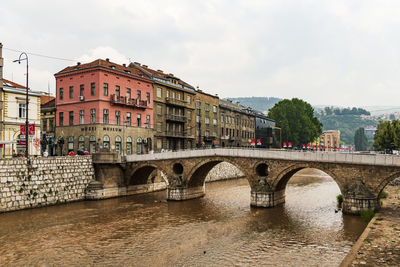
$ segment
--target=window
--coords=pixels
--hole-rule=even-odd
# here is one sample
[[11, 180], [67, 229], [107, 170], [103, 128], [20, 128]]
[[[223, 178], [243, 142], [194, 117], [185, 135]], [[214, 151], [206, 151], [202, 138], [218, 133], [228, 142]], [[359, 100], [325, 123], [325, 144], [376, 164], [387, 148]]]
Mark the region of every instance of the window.
[[96, 123], [96, 109], [91, 109], [90, 113], [91, 111], [91, 123]]
[[192, 120], [192, 113], [189, 109], [187, 112], [187, 120], [190, 121]]
[[137, 99], [140, 100], [141, 100], [141, 91], [139, 90], [137, 90]]
[[26, 104], [21, 104], [20, 102], [19, 107], [19, 118], [25, 118], [26, 116]]
[[161, 132], [162, 130], [162, 124], [163, 123], [159, 122], [157, 124], [157, 132]]
[[104, 83], [103, 86], [103, 92], [104, 96], [108, 96], [108, 83]]
[[189, 95], [187, 95], [187, 103], [190, 104], [191, 104], [191, 96]]
[[201, 108], [201, 102], [200, 101], [196, 101], [196, 108], [199, 109]]
[[120, 111], [115, 111], [115, 120], [117, 125], [120, 125]]
[[86, 150], [85, 149], [84, 142], [84, 136], [79, 136], [78, 141], [78, 149], [82, 151]]
[[162, 115], [162, 106], [161, 105], [157, 105], [157, 113], [158, 115]]
[[95, 82], [92, 82], [91, 85], [91, 96], [95, 96]]
[[89, 138], [89, 153], [91, 154], [95, 152], [96, 148], [96, 137], [93, 135], [92, 134]]
[[81, 84], [80, 87], [80, 96], [84, 96], [84, 84]]
[[126, 92], [127, 99], [131, 99], [131, 89], [129, 88], [127, 88], [127, 94]]
[[84, 110], [80, 110], [80, 124], [84, 124]]
[[209, 118], [207, 116], [205, 119], [205, 124], [208, 125], [209, 125]]
[[142, 154], [142, 140], [140, 136], [138, 139], [137, 137], [137, 154]]
[[50, 132], [54, 131], [54, 120], [53, 119], [49, 119], [49, 130]]
[[172, 91], [172, 99], [175, 99], [176, 97], [176, 92], [174, 91]]
[[118, 99], [120, 96], [120, 86], [116, 85], [115, 90], [115, 94]]
[[217, 119], [213, 119], [213, 125], [217, 125]]
[[126, 120], [126, 124], [127, 126], [131, 126], [131, 112], [127, 112]]
[[60, 112], [59, 115], [59, 125], [62, 126], [64, 125], [64, 119], [63, 112]]
[[205, 106], [205, 111], [207, 111], [207, 113], [210, 109], [210, 105], [206, 103]]
[[156, 92], [157, 98], [162, 98], [162, 89], [161, 88], [157, 88]]
[[148, 104], [149, 104], [151, 99], [150, 98], [150, 94], [148, 91], [146, 94], [146, 99]]
[[47, 131], [47, 119], [43, 119], [42, 122], [42, 127], [43, 131]]
[[210, 136], [210, 134], [209, 130], [206, 130], [205, 132], [205, 136], [208, 137]]
[[196, 115], [196, 123], [200, 123], [200, 116], [198, 115]]
[[213, 136], [216, 137], [217, 135], [216, 131], [213, 131]]
[[121, 144], [122, 140], [120, 136], [116, 136], [115, 141], [115, 151], [119, 154], [121, 154]]
[[63, 100], [63, 88], [60, 88], [59, 91], [59, 99], [62, 100]]
[[150, 126], [150, 115], [146, 115], [146, 127], [149, 128]]
[[109, 116], [108, 109], [104, 109], [103, 112], [103, 123], [108, 124], [109, 122]]
[[73, 151], [74, 149], [74, 138], [73, 136], [69, 136], [68, 139], [68, 152]]
[[137, 126], [140, 127], [141, 127], [141, 114], [137, 114]]
[[126, 142], [126, 152], [129, 156], [130, 155], [132, 154], [132, 138], [129, 136], [128, 135]]
[[70, 86], [69, 89], [69, 98], [72, 99], [73, 99], [73, 95], [74, 93], [73, 90], [74, 92], [73, 88], [74, 90], [73, 86]]
[[221, 123], [225, 122], [224, 121], [224, 114], [221, 114]]
[[106, 134], [103, 138], [103, 147], [107, 149], [111, 148], [110, 147], [110, 137], [107, 135]]
[[71, 111], [69, 113], [69, 125], [73, 125], [74, 123], [74, 113], [75, 112]]

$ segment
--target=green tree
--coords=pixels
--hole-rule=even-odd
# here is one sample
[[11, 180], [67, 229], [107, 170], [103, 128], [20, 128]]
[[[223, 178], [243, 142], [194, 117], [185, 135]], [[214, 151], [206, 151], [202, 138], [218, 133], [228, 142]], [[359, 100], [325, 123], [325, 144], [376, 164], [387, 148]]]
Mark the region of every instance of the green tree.
[[394, 150], [398, 150], [400, 147], [400, 120], [395, 120], [391, 121], [380, 121], [377, 127], [377, 130], [374, 136], [374, 141], [373, 145], [375, 150], [380, 151], [386, 150], [387, 149]]
[[276, 121], [276, 125], [282, 129], [282, 140], [292, 142], [294, 146], [299, 146], [314, 141], [322, 132], [322, 123], [314, 115], [314, 110], [310, 104], [300, 99], [294, 98], [290, 100], [286, 99], [279, 102], [269, 110], [268, 116]]
[[354, 142], [356, 151], [363, 151], [367, 150], [368, 144], [368, 140], [365, 134], [365, 132], [364, 128], [361, 127], [357, 129], [354, 136]]

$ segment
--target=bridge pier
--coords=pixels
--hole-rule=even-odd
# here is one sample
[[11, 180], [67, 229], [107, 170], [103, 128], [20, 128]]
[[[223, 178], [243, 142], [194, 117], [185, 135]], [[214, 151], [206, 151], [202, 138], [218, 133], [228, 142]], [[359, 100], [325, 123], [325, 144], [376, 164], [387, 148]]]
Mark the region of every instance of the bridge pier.
[[285, 190], [275, 191], [253, 191], [252, 189], [251, 194], [251, 206], [256, 207], [263, 207], [267, 208], [274, 207], [281, 204], [285, 203]]
[[357, 215], [361, 213], [361, 211], [366, 210], [376, 210], [380, 209], [380, 202], [379, 198], [371, 198], [351, 197], [344, 197], [343, 201], [342, 206], [343, 213], [348, 214]]
[[167, 200], [171, 200], [178, 201], [193, 199], [203, 197], [205, 194], [205, 186], [203, 185], [204, 186], [192, 187], [168, 187], [167, 190]]

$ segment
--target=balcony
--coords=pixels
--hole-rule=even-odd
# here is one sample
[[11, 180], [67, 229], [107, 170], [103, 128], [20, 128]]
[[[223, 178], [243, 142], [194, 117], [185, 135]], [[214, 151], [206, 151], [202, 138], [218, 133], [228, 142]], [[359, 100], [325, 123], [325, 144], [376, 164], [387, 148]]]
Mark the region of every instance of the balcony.
[[135, 99], [133, 98], [128, 98], [124, 96], [120, 96], [113, 94], [112, 93], [110, 100], [112, 105], [120, 105], [132, 107], [143, 108], [148, 108], [148, 104], [146, 100]]
[[166, 120], [172, 121], [183, 122], [187, 122], [187, 118], [184, 116], [171, 114], [167, 114], [169, 115], [166, 115]]
[[175, 137], [185, 138], [186, 136], [187, 135], [183, 132], [175, 131], [167, 131], [166, 134], [166, 136]]
[[184, 100], [180, 100], [175, 98], [166, 97], [165, 100], [167, 104], [169, 104], [179, 106], [188, 107], [189, 105], [189, 103], [188, 102]]

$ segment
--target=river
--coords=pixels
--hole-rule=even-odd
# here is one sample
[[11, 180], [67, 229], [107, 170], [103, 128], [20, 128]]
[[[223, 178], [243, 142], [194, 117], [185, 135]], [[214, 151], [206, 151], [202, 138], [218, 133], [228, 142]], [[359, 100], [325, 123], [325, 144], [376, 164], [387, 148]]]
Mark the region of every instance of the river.
[[181, 202], [166, 202], [166, 191], [99, 201], [89, 201], [0, 214], [0, 265], [17, 266], [194, 266], [338, 266], [358, 237], [366, 226], [360, 217], [343, 215], [340, 211], [335, 213], [336, 197], [340, 192], [336, 184], [330, 177], [319, 171], [307, 169], [300, 172], [291, 179], [286, 190], [286, 202], [283, 206], [270, 209], [250, 208], [250, 188], [246, 179], [241, 179], [215, 182], [206, 184], [206, 197], [199, 199]]

